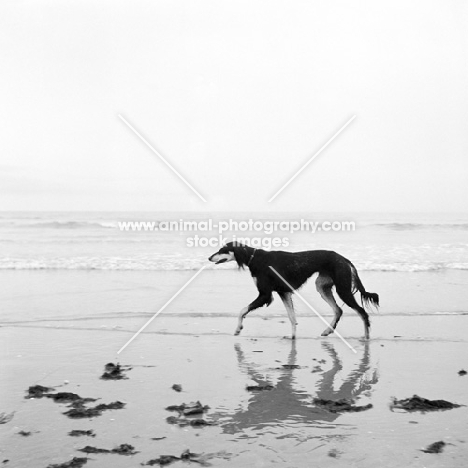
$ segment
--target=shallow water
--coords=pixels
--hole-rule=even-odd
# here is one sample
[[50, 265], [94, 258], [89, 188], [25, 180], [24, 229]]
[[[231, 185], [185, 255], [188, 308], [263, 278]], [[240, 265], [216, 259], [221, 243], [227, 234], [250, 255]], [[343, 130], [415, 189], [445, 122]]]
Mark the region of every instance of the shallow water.
[[[77, 327], [83, 319], [94, 319], [100, 325], [111, 327], [114, 319], [124, 318], [145, 321], [158, 311], [194, 274], [190, 271], [103, 271], [49, 270], [45, 271], [17, 270], [0, 270], [0, 280], [3, 286], [0, 291], [0, 323], [42, 323], [50, 320], [75, 322]], [[359, 272], [367, 291], [379, 292], [381, 308], [371, 313], [371, 320], [377, 321], [379, 316], [400, 315], [468, 314], [468, 271], [453, 270], [442, 272]], [[164, 314], [193, 315], [235, 316], [257, 296], [257, 291], [248, 271], [227, 270], [221, 271], [205, 270], [164, 310]], [[313, 278], [301, 290], [301, 295], [321, 314], [331, 316], [331, 309], [318, 295]], [[276, 299], [270, 307], [254, 311], [251, 315], [287, 317], [282, 303], [275, 294]], [[299, 316], [315, 315], [298, 297], [294, 303]], [[344, 319], [356, 313], [345, 307]]]

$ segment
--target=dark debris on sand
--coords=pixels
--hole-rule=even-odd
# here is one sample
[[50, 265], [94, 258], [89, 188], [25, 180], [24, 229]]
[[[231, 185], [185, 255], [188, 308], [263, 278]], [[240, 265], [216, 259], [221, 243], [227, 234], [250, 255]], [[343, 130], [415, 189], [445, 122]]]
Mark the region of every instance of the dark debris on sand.
[[192, 402], [188, 404], [184, 403], [180, 405], [172, 405], [167, 407], [166, 410], [171, 411], [177, 411], [181, 415], [187, 416], [191, 415], [202, 414], [208, 410], [209, 406], [200, 404], [200, 400], [196, 402]]
[[270, 385], [254, 385], [250, 386], [247, 386], [246, 389], [248, 391], [254, 392], [263, 391], [269, 391], [274, 389], [274, 386]]
[[111, 453], [119, 454], [120, 455], [132, 455], [138, 453], [132, 445], [128, 444], [121, 444], [121, 445], [111, 450]]
[[121, 409], [125, 407], [125, 403], [118, 401], [107, 404], [100, 404], [94, 407], [89, 408], [83, 407], [76, 407], [69, 410], [63, 413], [70, 418], [75, 419], [96, 417], [102, 415], [103, 412], [107, 410]]
[[76, 437], [82, 436], [95, 437], [96, 435], [93, 430], [73, 430], [68, 433], [69, 436]]
[[84, 398], [74, 393], [66, 392], [50, 393], [55, 389], [48, 387], [43, 387], [39, 385], [36, 385], [29, 387], [26, 398], [50, 398], [55, 402], [68, 404], [71, 409], [63, 413], [70, 418], [76, 419], [83, 418], [90, 418], [100, 416], [104, 411], [124, 408], [125, 403], [118, 401], [107, 404], [100, 404], [94, 407], [88, 408], [86, 404], [97, 400], [93, 398]]
[[215, 423], [206, 420], [202, 418], [189, 419], [184, 417], [179, 417], [171, 416], [167, 418], [166, 419], [167, 423], [175, 425], [177, 425], [180, 427], [192, 426], [193, 427], [202, 427], [212, 425]]
[[453, 403], [443, 400], [430, 400], [414, 395], [413, 397], [405, 399], [399, 400], [393, 398], [391, 405], [391, 409], [402, 409], [408, 411], [422, 411], [420, 412], [433, 411], [446, 410], [461, 407], [462, 405], [457, 404]]
[[198, 461], [194, 459], [201, 457], [201, 455], [199, 454], [191, 453], [187, 448], [181, 455], [181, 459], [183, 460], [194, 461]]
[[177, 392], [181, 392], [182, 390], [182, 386], [179, 384], [174, 384], [173, 386], [172, 384], [172, 389]]
[[327, 454], [327, 455], [332, 458], [339, 458], [341, 453], [340, 451], [335, 448], [331, 448]]
[[86, 446], [78, 450], [85, 453], [92, 454], [101, 454], [105, 453], [108, 454], [110, 453], [122, 455], [133, 455], [138, 453], [132, 445], [126, 444], [121, 444], [121, 445], [111, 450], [98, 448], [91, 446]]
[[84, 466], [87, 462], [89, 458], [84, 458], [74, 457], [73, 459], [68, 462], [66, 462], [59, 464], [54, 464], [48, 465], [48, 467], [46, 468], [80, 468]]
[[430, 454], [437, 453], [442, 453], [446, 443], [442, 441], [438, 441], [431, 444], [427, 447], [426, 448], [421, 450], [422, 451], [426, 453], [432, 453]]
[[191, 418], [194, 416], [203, 415], [209, 408], [209, 406], [200, 404], [200, 400], [196, 402], [187, 403], [189, 404], [184, 403], [180, 405], [172, 405], [167, 407], [166, 410], [171, 411], [175, 411], [179, 413], [179, 417], [171, 416], [166, 419], [169, 424], [173, 424], [182, 427], [188, 426], [197, 427], [202, 427], [214, 424], [202, 418]]
[[170, 455], [162, 455], [156, 459], [152, 459], [145, 463], [140, 464], [143, 466], [152, 466], [156, 465], [163, 466], [168, 465], [172, 463], [181, 459], [182, 458]]
[[335, 400], [331, 400], [316, 398], [313, 401], [314, 405], [323, 409], [325, 409], [333, 413], [342, 412], [358, 412], [365, 411], [372, 408], [374, 406], [371, 404], [360, 406], [354, 405], [354, 401], [346, 399]]
[[74, 393], [68, 392], [64, 392], [50, 393], [55, 389], [48, 387], [44, 387], [39, 385], [29, 386], [25, 399], [46, 398], [52, 399], [55, 403], [71, 404], [72, 407], [81, 407], [87, 403], [97, 401], [93, 398], [84, 398]]
[[93, 398], [84, 398], [74, 393], [66, 392], [59, 392], [57, 393], [47, 394], [43, 396], [51, 399], [57, 403], [70, 403], [74, 407], [80, 407], [87, 403], [97, 401]]
[[50, 392], [55, 389], [49, 387], [45, 387], [40, 385], [29, 386], [26, 397], [26, 399], [37, 398], [41, 398], [46, 394]]
[[91, 446], [86, 446], [77, 450], [85, 453], [92, 454], [110, 453], [110, 450], [106, 449], [102, 449]]
[[185, 461], [198, 463], [202, 466], [211, 466], [211, 464], [207, 461], [213, 458], [221, 458], [228, 459], [233, 455], [223, 451], [215, 453], [201, 454], [191, 453], [189, 449], [186, 449], [179, 457], [171, 455], [162, 455], [145, 463], [141, 463], [142, 466], [155, 466], [153, 465], [165, 466], [180, 460]]
[[116, 380], [129, 379], [124, 373], [125, 372], [132, 369], [130, 366], [122, 366], [119, 364], [109, 363], [105, 365], [104, 373], [99, 377], [103, 380]]
[[460, 376], [464, 376], [467, 375], [468, 372], [466, 370], [462, 369], [458, 372], [459, 377]]

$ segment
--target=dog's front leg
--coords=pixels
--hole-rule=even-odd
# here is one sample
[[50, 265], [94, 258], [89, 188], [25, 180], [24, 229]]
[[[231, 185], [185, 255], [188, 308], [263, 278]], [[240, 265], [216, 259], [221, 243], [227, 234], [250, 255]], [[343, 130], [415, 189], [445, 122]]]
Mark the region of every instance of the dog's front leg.
[[246, 315], [253, 310], [266, 305], [270, 305], [273, 300], [272, 293], [270, 292], [262, 292], [253, 302], [246, 307], [242, 309], [239, 315], [237, 327], [235, 331], [235, 335], [239, 335], [243, 327], [243, 321]]
[[249, 312], [249, 308], [248, 307], [244, 307], [240, 312], [238, 319], [238, 324], [234, 334], [237, 335], [239, 335], [243, 327], [243, 320], [248, 313]]

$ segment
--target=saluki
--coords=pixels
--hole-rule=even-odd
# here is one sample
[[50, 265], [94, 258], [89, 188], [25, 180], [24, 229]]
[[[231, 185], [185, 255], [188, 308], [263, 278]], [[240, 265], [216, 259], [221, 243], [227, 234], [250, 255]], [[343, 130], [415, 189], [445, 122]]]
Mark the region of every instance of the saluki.
[[[379, 307], [379, 296], [375, 293], [366, 292], [355, 267], [351, 262], [334, 251], [320, 250], [304, 251], [300, 252], [268, 251], [258, 249], [236, 242], [230, 242], [224, 246], [217, 252], [209, 257], [209, 260], [218, 264], [235, 260], [239, 268], [248, 268], [253, 278], [259, 293], [258, 297], [240, 312], [235, 335], [239, 334], [243, 327], [243, 321], [247, 314], [253, 310], [265, 306], [269, 306], [273, 300], [273, 292], [278, 293], [286, 309], [292, 328], [292, 339], [296, 338], [296, 318], [292, 298], [294, 291], [301, 287], [313, 274], [318, 273], [315, 283], [317, 290], [325, 301], [332, 309], [335, 315], [330, 327], [324, 330], [322, 337], [333, 333], [343, 313], [341, 308], [337, 304], [332, 292], [333, 285], [343, 302], [358, 313], [364, 324], [365, 338], [369, 340], [369, 333], [370, 323], [368, 314], [363, 307], [369, 304]], [[357, 303], [354, 295], [357, 291], [361, 293], [362, 307]]]

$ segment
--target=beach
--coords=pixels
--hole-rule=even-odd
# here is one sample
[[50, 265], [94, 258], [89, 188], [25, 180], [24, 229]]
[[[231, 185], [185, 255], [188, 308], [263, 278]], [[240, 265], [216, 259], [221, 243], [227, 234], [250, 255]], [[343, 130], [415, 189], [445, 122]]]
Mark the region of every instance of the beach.
[[[2, 378], [0, 412], [14, 415], [10, 421], [0, 425], [2, 461], [6, 467], [47, 467], [86, 457], [86, 467], [136, 467], [167, 454], [180, 459], [185, 450], [201, 456], [190, 463], [233, 467], [256, 466], [457, 467], [466, 465], [467, 406], [432, 412], [410, 412], [390, 407], [393, 398], [404, 399], [415, 395], [432, 400], [440, 399], [466, 406], [468, 378], [458, 373], [467, 367], [466, 314], [458, 307], [465, 302], [466, 271], [445, 273], [444, 281], [454, 289], [421, 299], [421, 290], [432, 291], [441, 280], [440, 273], [418, 273], [419, 288], [402, 273], [363, 272], [361, 276], [370, 290], [378, 291], [384, 306], [372, 315], [371, 341], [362, 342], [362, 321], [348, 308], [337, 329], [353, 350], [336, 336], [319, 337], [325, 326], [308, 308], [298, 303], [298, 340], [290, 341], [290, 325], [279, 299], [269, 308], [256, 311], [246, 318], [241, 336], [233, 336], [238, 310], [256, 295], [249, 274], [231, 270], [205, 272], [118, 355], [117, 351], [159, 310], [169, 297], [193, 275], [193, 271], [152, 272], [54, 271], [5, 271], [1, 272], [2, 283], [10, 286], [2, 292], [2, 301], [6, 306], [0, 328]], [[108, 410], [96, 417], [73, 419], [64, 414], [70, 405], [47, 398], [25, 398], [29, 387], [37, 385], [52, 388], [51, 392], [67, 392], [98, 400], [85, 406], [123, 402], [123, 408]], [[316, 400], [352, 400], [356, 406], [372, 406], [357, 412], [335, 412], [316, 404]], [[170, 411], [165, 408], [199, 401], [210, 408], [193, 417]], [[332, 317], [310, 282], [302, 293], [328, 320]], [[100, 379], [108, 362], [125, 366], [125, 380], [104, 380]], [[132, 445], [134, 454], [80, 452], [87, 446], [109, 451], [123, 444]], [[421, 451], [436, 441], [446, 442], [442, 453], [426, 453]], [[67, 435], [74, 430], [93, 431], [94, 437]], [[441, 309], [449, 293], [453, 310]], [[193, 418], [203, 419], [203, 425], [190, 425]], [[405, 307], [393, 307], [403, 296]], [[189, 462], [173, 459], [174, 466]], [[171, 388], [180, 384], [181, 392]]]
[[[308, 304], [296, 296], [294, 301], [298, 322], [296, 341], [291, 341], [291, 326], [279, 297], [267, 308], [257, 309], [247, 316], [241, 336], [234, 336], [239, 311], [258, 295], [248, 270], [239, 270], [232, 264], [216, 265], [206, 260], [217, 248], [188, 248], [186, 238], [194, 233], [118, 229], [123, 220], [206, 219], [205, 213], [59, 213], [0, 213], [0, 371], [3, 378], [0, 383], [0, 462], [6, 467], [29, 468], [173, 466], [293, 467], [461, 467], [466, 466], [467, 401], [468, 363], [466, 328], [468, 316], [468, 245], [465, 240], [468, 223], [467, 215], [365, 215], [348, 217], [357, 221], [355, 232], [320, 232], [272, 233], [290, 238], [289, 251], [332, 249], [352, 260], [367, 291], [379, 293], [381, 308], [370, 311], [371, 341], [363, 342], [363, 324], [355, 312], [346, 307], [335, 335], [320, 337], [326, 322], [333, 318], [330, 307], [318, 296], [313, 277], [299, 292]], [[427, 400], [442, 400], [461, 406], [433, 411], [410, 411], [392, 406], [395, 399], [404, 401], [416, 395]], [[236, 214], [236, 220], [247, 219], [347, 219], [339, 215], [281, 214]], [[212, 215], [215, 224], [231, 216]], [[116, 379], [102, 379], [106, 372]]]
[[468, 2], [463, 0], [422, 2], [359, 2], [82, 1], [0, 1], [2, 135], [0, 149], [0, 468], [217, 468], [468, 468], [468, 111]]

